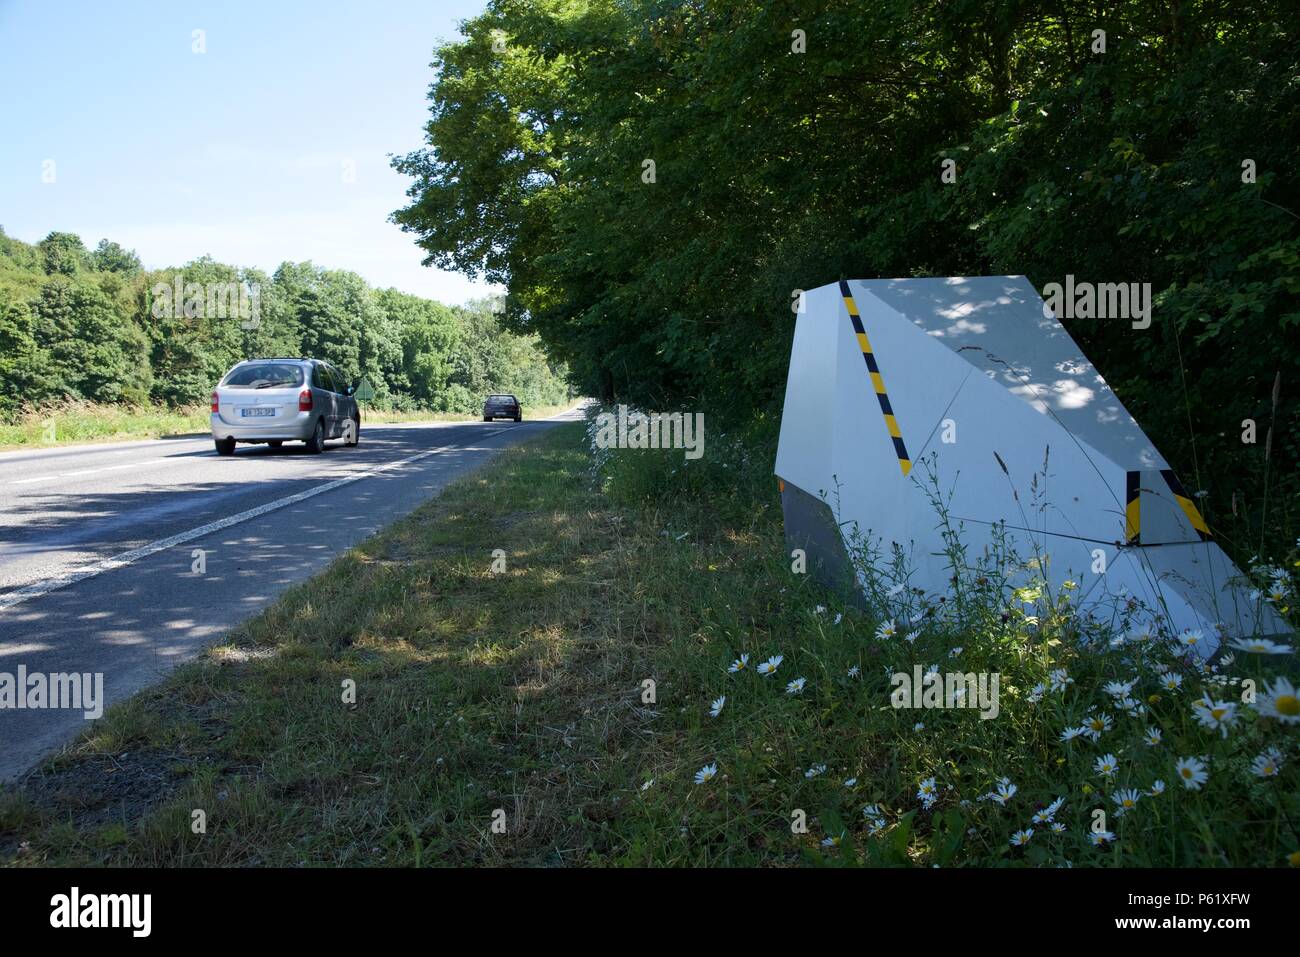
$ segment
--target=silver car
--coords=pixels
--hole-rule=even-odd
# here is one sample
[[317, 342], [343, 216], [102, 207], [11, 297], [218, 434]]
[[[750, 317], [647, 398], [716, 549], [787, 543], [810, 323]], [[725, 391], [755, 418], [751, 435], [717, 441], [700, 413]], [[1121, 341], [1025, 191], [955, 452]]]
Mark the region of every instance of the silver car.
[[211, 429], [217, 453], [226, 456], [234, 454], [236, 443], [264, 443], [277, 448], [285, 441], [303, 441], [311, 453], [322, 452], [326, 439], [341, 438], [348, 447], [359, 444], [360, 416], [354, 385], [348, 384], [342, 374], [328, 362], [312, 359], [275, 358], [243, 360], [228, 371], [211, 395]]

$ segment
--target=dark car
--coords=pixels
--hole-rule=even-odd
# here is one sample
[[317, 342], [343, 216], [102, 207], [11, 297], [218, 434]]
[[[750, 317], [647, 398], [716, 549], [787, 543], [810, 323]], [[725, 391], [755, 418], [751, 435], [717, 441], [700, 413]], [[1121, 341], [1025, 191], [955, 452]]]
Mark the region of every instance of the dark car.
[[510, 394], [492, 394], [487, 397], [483, 409], [483, 421], [492, 421], [497, 418], [510, 418], [517, 422], [522, 421], [522, 408], [516, 397]]

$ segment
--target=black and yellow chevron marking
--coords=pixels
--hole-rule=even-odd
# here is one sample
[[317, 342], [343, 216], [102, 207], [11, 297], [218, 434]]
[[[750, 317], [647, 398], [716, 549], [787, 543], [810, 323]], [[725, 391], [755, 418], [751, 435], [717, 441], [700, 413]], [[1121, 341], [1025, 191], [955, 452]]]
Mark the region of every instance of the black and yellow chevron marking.
[[857, 308], [846, 281], [840, 280], [839, 287], [868, 370], [870, 378], [896, 452], [903, 475], [907, 476], [910, 472], [911, 462], [886, 392], [885, 386]]
[[[1126, 498], [1125, 515], [1126, 537], [1128, 545], [1140, 545], [1140, 483], [1141, 471], [1126, 471]], [[1202, 541], [1208, 541], [1212, 537], [1207, 525], [1194, 503], [1172, 470], [1161, 470], [1161, 474], [1178, 504]]]
[[1206, 523], [1188, 494], [1172, 470], [1160, 470], [1162, 475], [1179, 505], [1202, 541], [1210, 540], [1211, 534]]
[[1129, 545], [1140, 545], [1140, 471], [1126, 471], [1126, 504], [1125, 508], [1126, 540]]

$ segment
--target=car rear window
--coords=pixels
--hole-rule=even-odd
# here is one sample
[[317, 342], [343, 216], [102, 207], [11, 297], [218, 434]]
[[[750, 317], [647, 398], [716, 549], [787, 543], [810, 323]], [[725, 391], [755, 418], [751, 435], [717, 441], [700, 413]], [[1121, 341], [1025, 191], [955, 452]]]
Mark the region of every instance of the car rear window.
[[222, 385], [229, 388], [261, 388], [294, 387], [303, 384], [303, 371], [301, 366], [289, 363], [258, 363], [238, 367], [229, 374]]

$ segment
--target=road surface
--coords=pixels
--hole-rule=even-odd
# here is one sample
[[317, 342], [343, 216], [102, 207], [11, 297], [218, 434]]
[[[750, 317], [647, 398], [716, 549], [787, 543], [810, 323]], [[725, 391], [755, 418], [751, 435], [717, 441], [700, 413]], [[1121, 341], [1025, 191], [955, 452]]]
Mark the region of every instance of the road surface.
[[[581, 414], [575, 411], [545, 421], [364, 426], [359, 447], [330, 442], [322, 455], [310, 455], [300, 446], [240, 446], [233, 457], [217, 457], [210, 438], [188, 438], [0, 453], [0, 683], [19, 674], [102, 673], [107, 705], [163, 678], [172, 667], [195, 656], [231, 628], [268, 605], [285, 588], [318, 572], [340, 553], [414, 509], [449, 482], [486, 463], [500, 449]], [[89, 725], [82, 710], [0, 707], [0, 782], [12, 781]], [[194, 571], [196, 549], [205, 552], [206, 570]]]

